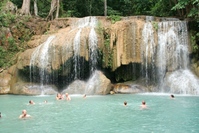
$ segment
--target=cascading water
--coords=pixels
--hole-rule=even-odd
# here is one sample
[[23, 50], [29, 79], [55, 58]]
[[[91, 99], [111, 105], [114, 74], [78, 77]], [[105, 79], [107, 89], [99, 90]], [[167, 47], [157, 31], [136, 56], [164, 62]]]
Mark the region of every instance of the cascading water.
[[[188, 36], [187, 25], [185, 21], [168, 21], [166, 22], [159, 22], [158, 27], [158, 34], [157, 63], [158, 68], [159, 86], [160, 90], [164, 92], [178, 93], [185, 94], [196, 94], [198, 93], [199, 81], [189, 69], [188, 67], [189, 63], [188, 48]], [[168, 73], [166, 72], [171, 72], [170, 74], [166, 75]]]
[[55, 37], [56, 36], [50, 36], [42, 45], [38, 46], [32, 54], [30, 62], [30, 75], [31, 73], [30, 78], [31, 82], [34, 82], [35, 78], [38, 78], [34, 76], [35, 72], [36, 72], [35, 68], [38, 64], [39, 71], [40, 81], [40, 85], [41, 89], [42, 89], [45, 82], [48, 82], [49, 78], [45, 71], [47, 70], [45, 69], [48, 69], [50, 65], [49, 66], [49, 61], [48, 56], [49, 58], [48, 52], [50, 44]]
[[97, 49], [97, 44], [98, 42], [96, 33], [93, 27], [92, 26], [89, 36], [89, 48], [90, 58], [89, 63], [90, 61], [89, 65], [90, 63], [90, 73], [91, 75], [94, 71], [95, 69], [96, 71], [97, 61], [98, 56]]
[[[141, 50], [142, 66], [142, 74], [145, 79], [145, 84], [147, 85], [149, 84], [149, 80], [153, 80], [155, 79], [154, 75], [155, 71], [154, 65], [155, 67], [155, 61], [154, 56], [156, 48], [155, 45], [156, 47], [155, 40], [155, 36], [152, 23], [148, 20], [147, 21], [144, 26], [142, 33], [142, 41]], [[150, 18], [149, 18], [150, 20], [152, 19]], [[152, 76], [154, 77], [151, 77]]]
[[74, 71], [75, 77], [74, 75], [75, 79], [78, 79], [80, 76], [80, 63], [79, 58], [80, 54], [79, 56], [80, 52], [80, 40], [81, 30], [83, 29], [79, 29], [74, 39], [73, 46], [74, 54], [73, 58], [74, 64]]
[[[157, 79], [158, 80], [157, 84], [158, 84], [159, 91], [164, 92], [176, 93], [187, 94], [199, 94], [199, 81], [189, 69], [188, 37], [187, 24], [185, 21], [180, 21], [176, 19], [170, 19], [172, 20], [164, 19], [167, 21], [159, 22], [152, 22], [153, 18], [147, 18], [147, 21], [144, 26], [142, 33], [142, 45], [141, 49], [142, 65], [142, 74], [145, 79], [146, 85], [150, 84], [147, 82], [153, 79], [150, 78], [154, 78], [154, 81]], [[157, 42], [156, 44], [155, 37], [155, 30], [157, 30]], [[157, 26], [158, 30], [154, 28]], [[155, 75], [156, 77], [151, 77]]]
[[92, 73], [96, 68], [98, 55], [97, 50], [97, 42], [98, 42], [96, 33], [94, 29], [95, 28], [97, 24], [97, 20], [96, 17], [86, 17], [82, 19], [81, 19], [75, 23], [75, 25], [72, 27], [76, 27], [75, 26], [79, 29], [75, 36], [73, 44], [74, 52], [74, 58], [73, 56], [74, 61], [73, 64], [74, 62], [75, 79], [79, 79], [80, 77], [81, 70], [80, 67], [80, 62], [79, 57], [80, 59], [81, 39], [81, 32], [83, 28], [87, 27], [91, 29], [89, 35], [89, 59], [90, 71], [91, 75]]

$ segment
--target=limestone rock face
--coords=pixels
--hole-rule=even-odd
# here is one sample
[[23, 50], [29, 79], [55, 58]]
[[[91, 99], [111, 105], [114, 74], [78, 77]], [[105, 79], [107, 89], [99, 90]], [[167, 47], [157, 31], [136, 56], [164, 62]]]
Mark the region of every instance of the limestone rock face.
[[113, 64], [112, 69], [114, 70], [122, 65], [126, 65], [132, 62], [140, 63], [141, 61], [140, 53], [141, 41], [141, 36], [142, 32], [141, 31], [145, 22], [143, 20], [139, 20], [132, 19], [128, 20], [125, 20], [117, 22], [110, 27], [111, 34], [110, 39], [110, 47], [113, 51], [113, 57], [112, 61]]
[[[186, 23], [178, 20], [168, 20], [159, 18], [143, 16], [124, 17], [119, 21], [113, 24], [107, 17], [92, 17], [59, 19], [51, 23], [49, 31], [42, 35], [33, 36], [27, 44], [31, 48], [17, 55], [17, 62], [15, 66], [9, 70], [10, 77], [8, 76], [1, 81], [2, 87], [7, 87], [4, 92], [8, 92], [8, 88], [10, 89], [9, 93], [18, 94], [38, 94], [43, 92], [36, 88], [31, 89], [27, 84], [32, 83], [34, 86], [41, 82], [40, 86], [50, 84], [55, 85], [52, 90], [56, 91], [57, 90], [69, 93], [70, 94], [85, 94], [89, 95], [102, 94], [109, 94], [111, 90], [117, 93], [134, 93], [146, 91], [156, 91], [157, 86], [163, 83], [166, 73], [175, 71], [179, 68], [186, 68], [188, 65], [187, 56], [188, 58], [188, 48], [187, 50], [188, 38], [185, 42], [187, 34]], [[135, 81], [141, 79], [143, 86], [136, 85], [132, 86], [115, 86], [113, 90], [111, 86], [111, 82], [108, 78], [114, 81]], [[198, 65], [193, 67], [197, 72]], [[58, 29], [53, 23], [58, 23]], [[152, 89], [148, 87], [152, 85]], [[176, 55], [183, 55], [179, 57]], [[63, 88], [67, 86], [69, 88]]]
[[9, 92], [10, 90], [10, 83], [12, 75], [11, 77], [11, 75], [7, 73], [7, 71], [2, 72], [4, 73], [0, 73], [0, 94], [5, 94]]
[[199, 78], [199, 60], [198, 62], [194, 63], [191, 65], [192, 69]]
[[[89, 57], [89, 47], [88, 43], [89, 39], [89, 35], [92, 28], [89, 24], [85, 26], [83, 26], [82, 20], [78, 20], [74, 19], [75, 20], [68, 21], [72, 23], [68, 27], [61, 29], [56, 32], [52, 32], [48, 35], [38, 36], [33, 36], [31, 40], [27, 43], [32, 49], [27, 50], [23, 53], [21, 53], [18, 59], [17, 66], [18, 69], [22, 69], [27, 66], [31, 66], [31, 58], [34, 59], [34, 66], [41, 67], [40, 57], [43, 55], [41, 54], [47, 47], [46, 54], [42, 56], [48, 57], [47, 63], [46, 65], [49, 71], [55, 70], [59, 69], [61, 65], [62, 65], [74, 56], [75, 50], [75, 40], [79, 31], [80, 37], [79, 43], [80, 45], [79, 56], [83, 58], [88, 61]], [[140, 53], [141, 41], [141, 37], [143, 26], [145, 20], [133, 18], [125, 19], [120, 21], [113, 24], [103, 18], [99, 17], [96, 21], [101, 24], [101, 27], [94, 27], [96, 32], [98, 41], [97, 43], [98, 49], [102, 49], [104, 57], [104, 66], [107, 67], [110, 63], [113, 71], [122, 65], [126, 65], [132, 62], [140, 63], [141, 61]], [[104, 37], [100, 34], [102, 34], [100, 30], [104, 29], [107, 34], [109, 34], [110, 38], [106, 38], [110, 40], [110, 42], [107, 47], [104, 43]], [[55, 37], [50, 41], [47, 39], [52, 36]], [[83, 23], [89, 23], [88, 21]], [[108, 47], [109, 51], [106, 50]]]

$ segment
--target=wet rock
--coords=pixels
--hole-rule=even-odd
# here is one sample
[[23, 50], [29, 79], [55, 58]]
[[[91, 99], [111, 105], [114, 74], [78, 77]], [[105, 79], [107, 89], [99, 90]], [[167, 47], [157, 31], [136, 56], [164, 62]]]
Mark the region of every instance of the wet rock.
[[0, 94], [5, 94], [9, 92], [10, 90], [10, 81], [12, 76], [11, 75], [6, 72], [8, 71], [2, 71], [4, 72], [0, 73]]

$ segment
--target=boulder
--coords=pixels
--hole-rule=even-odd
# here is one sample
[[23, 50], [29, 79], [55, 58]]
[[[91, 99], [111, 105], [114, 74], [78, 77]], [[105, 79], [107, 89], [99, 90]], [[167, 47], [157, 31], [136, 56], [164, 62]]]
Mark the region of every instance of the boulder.
[[70, 84], [67, 88], [62, 91], [62, 93], [77, 94], [95, 95], [104, 95], [109, 94], [112, 87], [111, 82], [101, 71], [95, 71], [92, 76], [91, 76], [87, 82], [79, 80], [76, 80]]
[[88, 94], [92, 95], [90, 94], [99, 95], [105, 95], [110, 93], [112, 84], [111, 85], [111, 81], [100, 71], [95, 71], [91, 77], [87, 82], [85, 92], [85, 94], [90, 95]]
[[80, 80], [76, 80], [70, 84], [67, 88], [62, 91], [62, 94], [68, 93], [71, 94], [84, 94], [85, 92], [85, 90], [86, 82]]
[[115, 84], [113, 88], [113, 91], [116, 93], [127, 94], [136, 93], [140, 93], [145, 91], [146, 89], [140, 85], [134, 85], [130, 86], [132, 85], [120, 84]]
[[0, 94], [5, 94], [9, 92], [10, 90], [10, 81], [12, 76], [6, 71], [2, 71], [4, 72], [0, 73]]

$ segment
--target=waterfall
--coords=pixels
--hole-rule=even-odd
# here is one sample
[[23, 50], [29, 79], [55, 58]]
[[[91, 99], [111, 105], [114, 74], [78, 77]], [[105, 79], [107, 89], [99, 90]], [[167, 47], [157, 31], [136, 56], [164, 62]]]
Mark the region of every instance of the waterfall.
[[96, 17], [88, 16], [90, 17], [85, 17], [78, 20], [79, 21], [74, 22], [72, 27], [74, 28], [72, 29], [78, 28], [93, 27], [95, 27], [98, 21]]
[[171, 71], [183, 68], [183, 69], [187, 68], [188, 64], [188, 41], [186, 24], [185, 22], [177, 21], [167, 21], [165, 22], [160, 22], [158, 25], [158, 38], [157, 65], [159, 69], [158, 68], [159, 84], [161, 89], [164, 84], [164, 78], [167, 71]]
[[[155, 43], [155, 39], [153, 27], [151, 23], [152, 22], [146, 22], [143, 29], [142, 34], [142, 41], [141, 50], [142, 66], [142, 74], [145, 79], [145, 84], [147, 85], [149, 84], [149, 80], [154, 80], [155, 77], [150, 78], [152, 77], [148, 75], [154, 75], [155, 67], [154, 69], [155, 63], [154, 55], [155, 53], [155, 48], [156, 44]], [[152, 73], [154, 74], [151, 74]]]
[[29, 82], [34, 82], [35, 78], [38, 78], [34, 76], [34, 75], [36, 71], [36, 69], [35, 71], [36, 65], [39, 69], [39, 75], [41, 88], [43, 88], [44, 83], [47, 82], [48, 82], [49, 78], [47, 74], [46, 73], [46, 69], [52, 69], [48, 67], [50, 67], [49, 61], [49, 57], [48, 52], [50, 44], [55, 37], [56, 36], [50, 36], [44, 43], [38, 46], [32, 54], [31, 56], [30, 65], [30, 79], [31, 81]]
[[[84, 45], [81, 45], [81, 32], [83, 29], [84, 28], [89, 28], [91, 29], [89, 35], [88, 43], [89, 47], [89, 56], [90, 71], [91, 75], [92, 73], [96, 68], [98, 55], [97, 50], [97, 45], [98, 41], [97, 39], [97, 35], [94, 29], [95, 28], [97, 24], [97, 20], [96, 17], [87, 17], [80, 19], [75, 23], [74, 22], [73, 28], [78, 28], [78, 31], [75, 36], [73, 43], [74, 57], [73, 56], [74, 70], [74, 74], [75, 74], [74, 78], [79, 80], [81, 71], [80, 66], [80, 53], [81, 47], [79, 47]], [[86, 45], [86, 44], [87, 43], [83, 44]]]
[[188, 53], [188, 38], [187, 31], [186, 22], [176, 21], [170, 21], [168, 22], [160, 22], [158, 26], [158, 55], [159, 55], [157, 59], [158, 61], [158, 65], [160, 66], [161, 72], [165, 73], [166, 68], [169, 69], [173, 70], [176, 69], [187, 69], [188, 67], [189, 62]]
[[89, 59], [90, 63], [89, 62], [90, 66], [90, 73], [91, 75], [94, 71], [95, 69], [96, 71], [97, 61], [98, 56], [97, 49], [97, 45], [98, 41], [96, 33], [94, 29], [95, 28], [91, 28], [91, 30], [89, 36], [89, 46], [90, 60]]
[[[187, 23], [184, 21], [180, 21], [176, 19], [166, 19], [161, 22], [153, 22], [153, 17], [147, 17], [147, 20], [143, 27], [142, 36], [141, 54], [142, 64], [142, 75], [145, 80], [145, 83], [148, 87], [150, 81], [155, 81], [158, 85], [159, 91], [164, 92], [176, 93], [185, 94], [199, 94], [199, 81], [195, 75], [189, 70], [189, 57], [188, 42], [188, 38]], [[155, 32], [157, 32], [157, 42], [156, 39]]]
[[[187, 25], [185, 21], [168, 21], [164, 22], [159, 22], [158, 27], [158, 34], [157, 63], [158, 68], [159, 86], [160, 90], [164, 92], [164, 91], [168, 91], [172, 93], [191, 94], [195, 94], [199, 92], [197, 88], [199, 87], [199, 82], [192, 72], [189, 70], [188, 65], [189, 67], [188, 44], [188, 36]], [[167, 72], [172, 72], [166, 76]]]
[[74, 60], [74, 71], [75, 77], [74, 75], [75, 79], [78, 79], [80, 76], [80, 63], [79, 59], [80, 55], [80, 40], [81, 30], [80, 28], [75, 36], [73, 44], [74, 55], [73, 59], [74, 57], [73, 62]]

